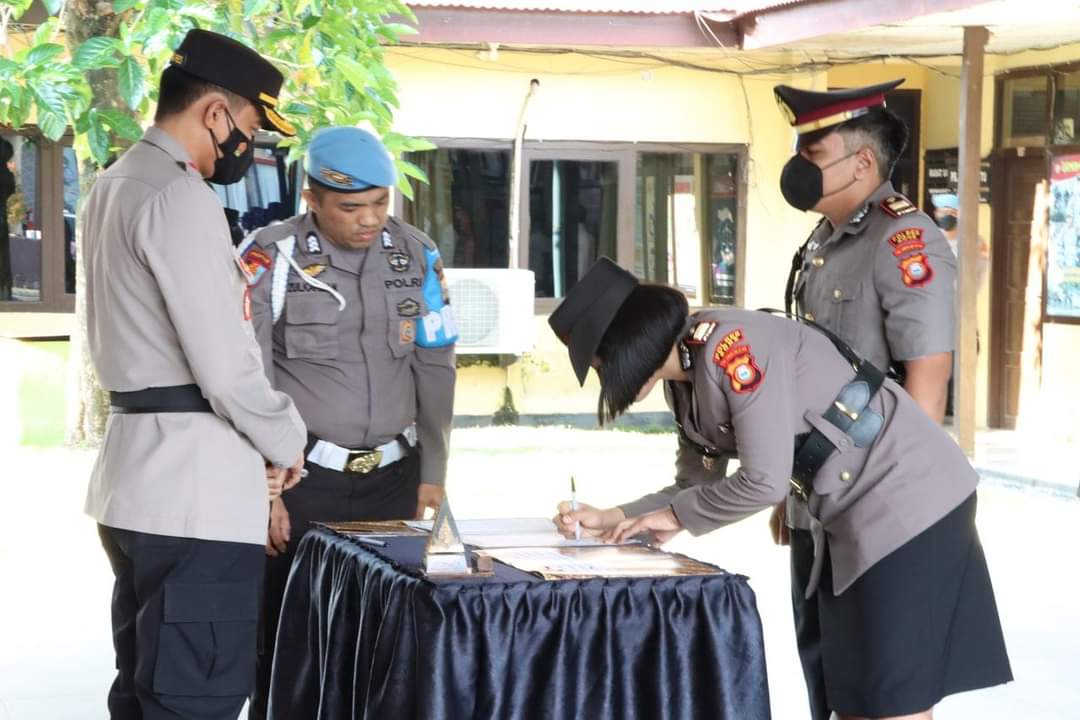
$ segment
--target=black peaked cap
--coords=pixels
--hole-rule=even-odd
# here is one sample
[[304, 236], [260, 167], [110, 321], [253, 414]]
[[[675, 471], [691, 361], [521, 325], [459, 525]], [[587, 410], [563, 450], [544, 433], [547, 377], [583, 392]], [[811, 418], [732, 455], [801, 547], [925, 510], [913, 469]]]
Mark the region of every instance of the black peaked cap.
[[201, 29], [194, 29], [189, 31], [171, 58], [171, 64], [178, 67], [188, 74], [219, 86], [251, 101], [262, 115], [264, 129], [276, 131], [286, 136], [295, 135], [295, 127], [277, 112], [278, 97], [283, 81], [283, 76], [277, 68], [251, 48], [229, 37]]
[[619, 309], [638, 285], [636, 277], [606, 257], [600, 257], [571, 290], [549, 318], [549, 325], [568, 348], [571, 363], [580, 385], [583, 385], [599, 344]]

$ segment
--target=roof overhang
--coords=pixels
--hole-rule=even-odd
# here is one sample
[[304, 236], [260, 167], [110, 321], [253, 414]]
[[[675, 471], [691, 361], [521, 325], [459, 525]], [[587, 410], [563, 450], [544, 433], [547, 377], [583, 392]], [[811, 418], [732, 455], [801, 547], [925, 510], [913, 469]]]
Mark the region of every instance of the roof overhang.
[[734, 26], [709, 24], [692, 13], [670, 14], [557, 12], [497, 9], [438, 7], [413, 7], [413, 11], [419, 21], [418, 34], [406, 37], [409, 44], [446, 45], [474, 45], [497, 44], [578, 48], [595, 47], [713, 48], [719, 43], [734, 48], [738, 40]]
[[928, 15], [984, 4], [984, 0], [834, 0], [803, 0], [803, 2], [791, 3], [741, 15], [733, 18], [724, 14], [717, 16], [706, 13], [703, 18], [712, 26], [732, 29], [738, 38], [740, 49], [750, 50], [787, 45], [823, 35], [839, 35], [869, 27], [902, 22]]
[[963, 27], [982, 26], [990, 31], [987, 53], [1008, 53], [1052, 47], [1080, 41], [1080, 4], [1072, 0], [1038, 0], [1027, 2], [1000, 0], [806, 0], [735, 17], [703, 15], [712, 28], [735, 28], [741, 50], [752, 50], [781, 47], [791, 50], [857, 57], [961, 55]]

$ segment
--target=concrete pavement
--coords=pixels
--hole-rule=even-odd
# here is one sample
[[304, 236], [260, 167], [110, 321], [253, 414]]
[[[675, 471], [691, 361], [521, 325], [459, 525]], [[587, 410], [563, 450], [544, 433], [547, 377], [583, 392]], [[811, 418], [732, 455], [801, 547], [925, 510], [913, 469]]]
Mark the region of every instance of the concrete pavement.
[[[16, 448], [8, 454], [8, 468], [0, 482], [0, 704], [0, 720], [106, 718], [105, 697], [113, 673], [108, 611], [111, 576], [92, 522], [80, 512], [93, 452], [65, 449]], [[1066, 492], [1048, 492], [1036, 485], [1012, 486], [995, 478], [984, 483], [980, 491], [979, 526], [995, 585], [1016, 681], [1010, 685], [949, 698], [939, 706], [936, 718], [1065, 720], [1080, 717], [1080, 690], [1074, 675], [1080, 656], [1080, 625], [1074, 617], [1080, 577], [1075, 568], [1076, 527], [1080, 527], [1080, 502]], [[544, 428], [486, 428], [454, 431], [449, 488], [458, 517], [550, 515], [558, 501], [567, 497], [570, 472], [576, 476], [580, 501], [605, 505], [632, 498], [667, 483], [673, 470], [674, 435]], [[787, 551], [771, 545], [764, 514], [699, 538], [678, 536], [669, 547], [750, 577], [763, 621], [774, 719], [806, 720], [803, 684], [795, 650], [787, 584]], [[1064, 466], [1060, 460], [1047, 463], [1049, 471], [1075, 472], [1075, 461]]]

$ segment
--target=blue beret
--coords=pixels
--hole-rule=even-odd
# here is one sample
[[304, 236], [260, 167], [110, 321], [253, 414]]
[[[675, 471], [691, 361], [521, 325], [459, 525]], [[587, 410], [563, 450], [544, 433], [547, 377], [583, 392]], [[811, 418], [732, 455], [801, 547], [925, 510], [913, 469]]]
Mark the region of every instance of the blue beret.
[[306, 168], [310, 180], [333, 191], [342, 192], [358, 192], [377, 187], [390, 187], [396, 184], [397, 175], [393, 160], [381, 141], [372, 133], [356, 127], [333, 127], [316, 131], [308, 148]]
[[959, 201], [957, 195], [950, 193], [939, 193], [931, 195], [931, 200], [935, 208], [941, 209], [945, 208], [957, 210], [959, 209]]

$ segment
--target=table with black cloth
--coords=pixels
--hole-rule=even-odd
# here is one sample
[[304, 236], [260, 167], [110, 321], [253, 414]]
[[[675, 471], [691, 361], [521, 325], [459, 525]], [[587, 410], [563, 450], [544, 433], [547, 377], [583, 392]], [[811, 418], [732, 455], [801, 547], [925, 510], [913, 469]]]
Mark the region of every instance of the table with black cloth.
[[406, 720], [523, 718], [765, 720], [770, 714], [762, 632], [754, 595], [745, 577], [721, 572], [709, 575], [548, 581], [496, 562], [494, 576], [430, 581], [420, 569], [427, 536], [380, 537], [385, 546], [373, 546], [320, 527], [302, 539], [287, 583], [274, 660], [270, 711], [274, 720]]

